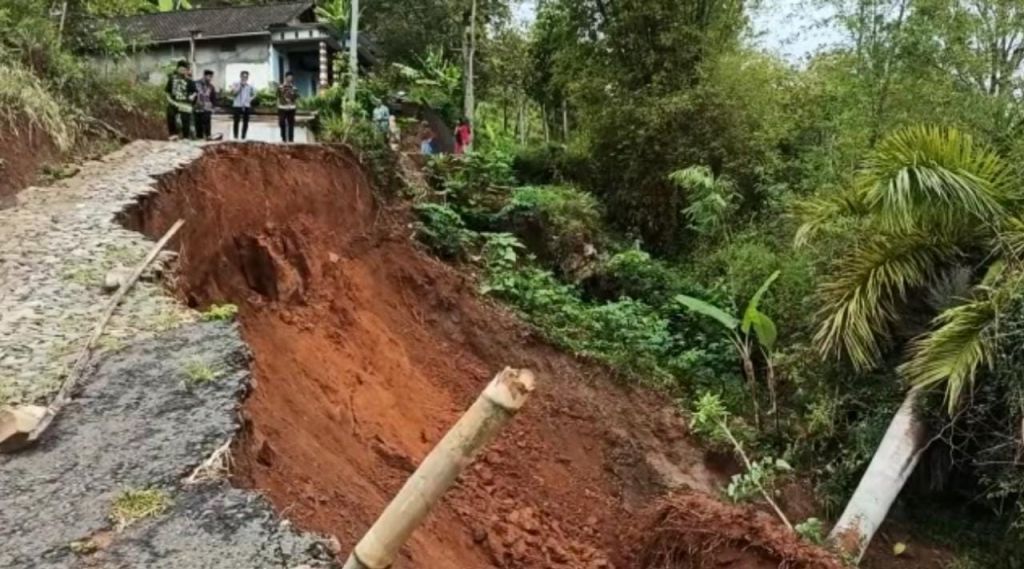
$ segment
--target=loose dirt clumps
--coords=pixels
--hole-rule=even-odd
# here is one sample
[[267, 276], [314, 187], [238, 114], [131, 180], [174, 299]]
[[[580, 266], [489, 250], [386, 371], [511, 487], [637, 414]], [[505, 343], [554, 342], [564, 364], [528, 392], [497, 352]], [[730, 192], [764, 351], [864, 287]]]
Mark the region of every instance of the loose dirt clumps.
[[722, 478], [706, 466], [704, 454], [689, 441], [686, 426], [670, 402], [655, 394], [614, 383], [607, 371], [553, 349], [513, 317], [478, 297], [472, 280], [423, 253], [410, 239], [412, 232], [404, 207], [376, 199], [357, 157], [345, 147], [222, 144], [209, 148], [200, 160], [160, 180], [160, 188], [126, 215], [127, 224], [156, 237], [180, 217], [188, 219], [178, 242], [180, 294], [195, 308], [227, 302], [238, 304], [241, 330], [254, 355], [254, 386], [243, 407], [244, 431], [236, 446], [236, 483], [259, 489], [299, 527], [336, 536], [347, 553], [418, 464], [497, 371], [507, 366], [531, 368], [538, 376], [538, 389], [522, 412], [460, 480], [409, 543], [395, 567], [429, 569], [630, 567], [616, 561], [631, 545], [624, 542], [644, 510], [672, 488], [714, 491]]
[[743, 508], [720, 503], [705, 495], [692, 493], [684, 493], [671, 496], [661, 501], [650, 516], [646, 524], [636, 531], [632, 542], [636, 544], [629, 567], [637, 569], [697, 569], [727, 567], [734, 569], [839, 569], [843, 567], [833, 556], [802, 541], [768, 514], [752, 508]]

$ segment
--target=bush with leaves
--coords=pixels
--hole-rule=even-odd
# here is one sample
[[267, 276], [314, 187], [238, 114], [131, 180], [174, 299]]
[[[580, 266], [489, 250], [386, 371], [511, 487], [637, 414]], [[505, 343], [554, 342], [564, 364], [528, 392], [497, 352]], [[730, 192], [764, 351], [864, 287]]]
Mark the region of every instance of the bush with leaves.
[[482, 230], [494, 227], [494, 218], [507, 204], [516, 181], [511, 166], [511, 156], [499, 151], [481, 151], [460, 156], [440, 155], [431, 159], [427, 166], [427, 177], [433, 188], [448, 202], [458, 209], [472, 228]]
[[64, 150], [70, 148], [76, 135], [77, 129], [63, 105], [47, 88], [46, 84], [28, 69], [16, 63], [0, 63], [0, 124], [6, 130], [19, 134], [22, 129], [34, 129], [46, 134], [59, 149]]
[[683, 211], [692, 229], [707, 237], [716, 237], [727, 233], [730, 223], [738, 208], [738, 196], [731, 181], [727, 177], [715, 176], [707, 166], [694, 166], [671, 173], [669, 179], [681, 190], [685, 193], [687, 206]]
[[559, 274], [574, 282], [585, 276], [593, 268], [597, 250], [605, 236], [601, 206], [592, 195], [568, 186], [529, 186], [513, 189], [507, 205], [496, 215], [500, 223], [508, 230], [519, 236], [534, 254], [547, 265], [557, 270]]
[[420, 221], [416, 224], [417, 237], [432, 249], [435, 253], [444, 258], [451, 259], [459, 259], [464, 257], [468, 246], [474, 242], [476, 234], [466, 228], [465, 224], [457, 212], [447, 206], [434, 203], [421, 203], [414, 207]]

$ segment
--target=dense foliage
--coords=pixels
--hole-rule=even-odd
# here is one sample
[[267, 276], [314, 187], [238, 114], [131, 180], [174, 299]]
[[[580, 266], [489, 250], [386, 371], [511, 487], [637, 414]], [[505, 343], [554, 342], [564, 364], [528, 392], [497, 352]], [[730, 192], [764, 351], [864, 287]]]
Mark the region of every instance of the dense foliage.
[[[962, 567], [1022, 562], [1021, 415], [1017, 330], [1024, 322], [1019, 302], [1022, 213], [1024, 6], [1019, 0], [825, 0], [842, 41], [793, 64], [752, 46], [746, 4], [732, 0], [542, 0], [528, 29], [510, 23], [510, 3], [481, 2], [475, 151], [465, 157], [434, 157], [426, 168], [426, 189], [416, 193], [417, 234], [436, 254], [479, 270], [482, 291], [508, 303], [556, 344], [619, 369], [623, 377], [664, 388], [691, 411], [713, 401], [757, 471], [737, 480], [733, 493], [740, 497], [782, 463], [816, 485], [824, 519], [835, 515], [875, 451], [890, 418], [911, 384], [928, 389], [924, 412], [933, 435], [917, 483], [906, 489], [903, 520], [954, 528], [936, 533], [963, 549]], [[382, 1], [367, 7], [367, 29], [379, 36], [387, 61], [363, 83], [377, 97], [403, 90], [450, 121], [464, 107], [466, 2], [418, 0], [410, 4]], [[771, 321], [770, 341], [746, 317], [748, 313]], [[821, 539], [820, 521], [798, 524], [806, 535]]]
[[162, 110], [162, 95], [158, 90], [137, 84], [134, 77], [110, 76], [89, 60], [91, 56], [123, 57], [131, 47], [110, 21], [110, 17], [152, 9], [153, 5], [143, 0], [100, 0], [66, 3], [67, 14], [53, 13], [53, 3], [38, 0], [10, 0], [0, 7], [0, 125], [16, 130], [32, 128], [48, 136], [59, 150], [68, 150], [78, 142], [110, 135], [111, 125], [124, 116], [156, 117]]

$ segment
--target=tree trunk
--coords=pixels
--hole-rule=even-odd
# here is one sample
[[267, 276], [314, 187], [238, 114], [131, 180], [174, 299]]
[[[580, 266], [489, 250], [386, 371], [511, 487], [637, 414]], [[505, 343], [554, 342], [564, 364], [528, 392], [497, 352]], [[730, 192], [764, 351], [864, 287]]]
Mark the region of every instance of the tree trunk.
[[[469, 20], [467, 29], [468, 40], [465, 52], [466, 61], [465, 62], [465, 85], [464, 116], [469, 122], [472, 128], [476, 127], [475, 120], [474, 63], [476, 46], [477, 4], [477, 0], [472, 0]], [[470, 150], [472, 146], [472, 141], [467, 146], [467, 150]]]
[[550, 143], [550, 138], [549, 123], [548, 112], [546, 106], [541, 105], [542, 115], [542, 120], [544, 127], [544, 133], [545, 143], [548, 144]]
[[920, 394], [916, 389], [912, 389], [893, 418], [875, 454], [842, 515], [828, 537], [842, 552], [859, 562], [875, 534], [916, 465], [925, 446], [924, 425], [917, 417], [914, 408]]
[[359, 8], [359, 0], [351, 0], [351, 7], [349, 45], [349, 83], [346, 95], [346, 114], [350, 116], [355, 107], [358, 81], [358, 62]]
[[568, 142], [569, 138], [569, 126], [567, 101], [563, 97], [561, 106], [562, 114], [562, 136], [564, 142]]

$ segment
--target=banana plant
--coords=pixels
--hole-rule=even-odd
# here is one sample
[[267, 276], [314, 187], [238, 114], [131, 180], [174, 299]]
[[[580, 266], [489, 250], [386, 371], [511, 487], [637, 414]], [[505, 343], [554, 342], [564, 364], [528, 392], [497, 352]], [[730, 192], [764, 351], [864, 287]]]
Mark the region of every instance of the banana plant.
[[687, 309], [715, 320], [728, 330], [730, 339], [741, 358], [745, 377], [750, 387], [754, 411], [755, 425], [760, 428], [760, 413], [757, 392], [757, 375], [753, 357], [755, 348], [759, 348], [766, 362], [766, 381], [772, 406], [771, 414], [777, 411], [777, 401], [773, 360], [774, 348], [777, 338], [777, 327], [771, 318], [760, 310], [760, 303], [770, 287], [779, 276], [781, 271], [774, 271], [751, 298], [742, 314], [737, 317], [706, 301], [685, 295], [677, 295], [674, 300]]

